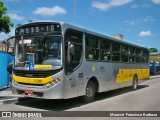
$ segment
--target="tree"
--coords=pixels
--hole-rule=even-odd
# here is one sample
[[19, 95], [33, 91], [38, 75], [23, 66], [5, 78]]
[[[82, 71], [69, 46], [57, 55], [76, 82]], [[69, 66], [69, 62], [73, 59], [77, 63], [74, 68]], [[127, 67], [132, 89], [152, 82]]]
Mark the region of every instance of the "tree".
[[159, 51], [155, 48], [150, 48], [149, 51], [150, 53], [157, 52]]
[[0, 0], [0, 32], [9, 33], [11, 28], [11, 26], [12, 28], [14, 24], [12, 23], [9, 16], [7, 14], [6, 16], [7, 8], [3, 5], [5, 4], [1, 1], [3, 0]]

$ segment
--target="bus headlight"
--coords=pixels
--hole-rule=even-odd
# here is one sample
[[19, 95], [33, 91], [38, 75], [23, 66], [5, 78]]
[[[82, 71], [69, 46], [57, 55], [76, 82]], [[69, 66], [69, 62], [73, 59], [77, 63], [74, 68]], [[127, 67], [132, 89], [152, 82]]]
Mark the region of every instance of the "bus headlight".
[[56, 84], [57, 84], [63, 79], [59, 77], [60, 78], [57, 78], [54, 80], [44, 85], [45, 88], [48, 88], [55, 85]]

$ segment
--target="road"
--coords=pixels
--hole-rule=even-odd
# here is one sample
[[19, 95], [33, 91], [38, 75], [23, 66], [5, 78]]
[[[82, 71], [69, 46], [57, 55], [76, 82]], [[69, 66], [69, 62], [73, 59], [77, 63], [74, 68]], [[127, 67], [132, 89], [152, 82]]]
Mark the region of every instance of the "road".
[[[51, 111], [101, 111], [160, 111], [160, 78], [155, 78], [147, 81], [139, 85], [138, 90], [134, 91], [133, 92], [131, 88], [125, 88], [111, 91], [103, 93], [98, 94], [96, 99], [95, 102], [89, 103], [90, 104], [85, 104], [81, 102], [80, 98], [75, 98], [67, 100], [52, 100], [32, 99], [27, 100], [29, 101], [24, 101], [14, 104], [1, 105], [0, 107], [0, 111]], [[137, 120], [133, 117], [129, 119]], [[84, 120], [84, 118], [75, 118], [78, 119], [82, 119]], [[160, 118], [152, 118], [158, 120]], [[145, 119], [150, 120], [151, 118], [147, 118]], [[115, 117], [114, 120], [119, 118]], [[57, 118], [60, 119], [66, 119], [64, 118]], [[94, 119], [92, 118], [85, 118], [88, 119]], [[122, 117], [118, 119], [124, 119]], [[95, 119], [99, 119], [100, 118], [93, 118]], [[105, 119], [106, 120], [106, 118], [101, 118], [101, 119]]]

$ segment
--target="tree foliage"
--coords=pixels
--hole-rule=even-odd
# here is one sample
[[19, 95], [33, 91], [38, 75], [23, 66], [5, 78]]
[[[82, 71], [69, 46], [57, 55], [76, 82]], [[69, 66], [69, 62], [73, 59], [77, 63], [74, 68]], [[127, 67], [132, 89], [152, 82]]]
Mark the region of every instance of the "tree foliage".
[[151, 53], [157, 52], [159, 51], [155, 48], [150, 48], [149, 51]]
[[9, 33], [11, 28], [12, 26], [13, 28], [13, 23], [11, 21], [9, 16], [7, 14], [6, 16], [7, 8], [3, 5], [5, 4], [1, 1], [3, 0], [0, 0], [0, 32]]

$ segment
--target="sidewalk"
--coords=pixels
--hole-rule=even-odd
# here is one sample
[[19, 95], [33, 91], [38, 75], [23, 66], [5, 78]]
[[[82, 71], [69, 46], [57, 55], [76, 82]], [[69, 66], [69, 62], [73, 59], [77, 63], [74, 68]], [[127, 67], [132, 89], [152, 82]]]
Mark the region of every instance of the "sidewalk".
[[24, 98], [25, 97], [21, 97], [17, 95], [13, 95], [11, 89], [9, 88], [3, 88], [5, 89], [1, 89], [0, 92], [0, 105], [5, 104], [9, 104], [18, 102], [20, 98]]
[[[19, 95], [13, 95], [11, 89], [9, 88], [4, 88], [6, 89], [1, 89], [0, 92], [0, 105], [4, 104], [8, 104], [15, 103], [19, 102], [20, 99], [25, 99], [28, 100], [26, 98], [28, 97], [17, 96]], [[160, 75], [153, 75], [155, 76], [150, 76], [150, 79], [159, 78], [160, 78]]]

